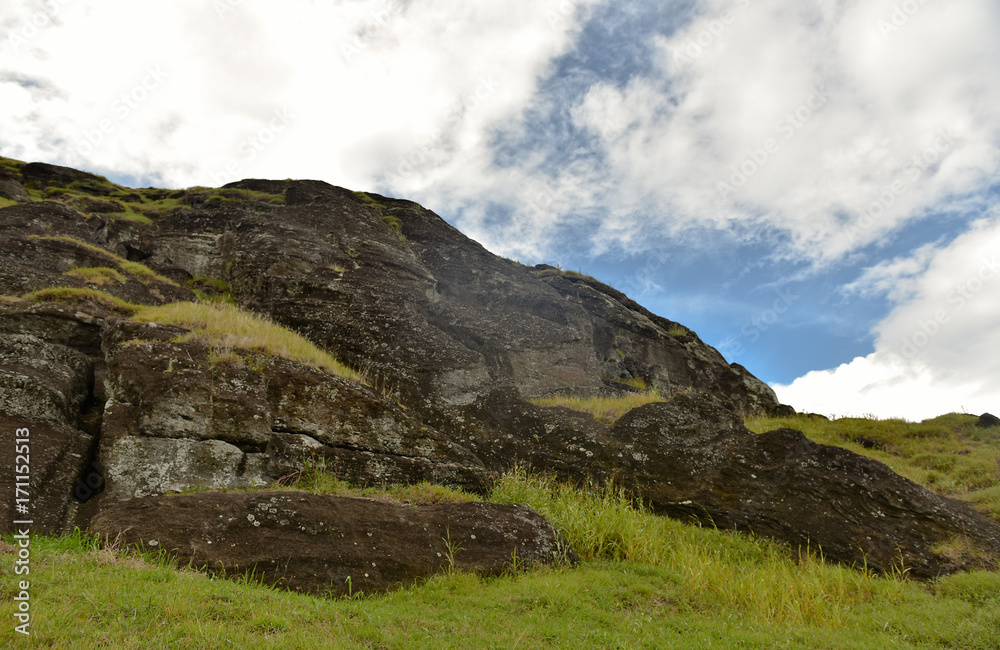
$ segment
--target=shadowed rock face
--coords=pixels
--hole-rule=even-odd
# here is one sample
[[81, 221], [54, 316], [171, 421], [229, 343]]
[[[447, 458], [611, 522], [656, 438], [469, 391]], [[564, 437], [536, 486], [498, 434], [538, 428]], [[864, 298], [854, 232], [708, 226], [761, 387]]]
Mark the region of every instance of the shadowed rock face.
[[471, 503], [410, 507], [365, 499], [318, 496], [303, 492], [283, 491], [256, 493], [218, 493], [136, 499], [104, 508], [91, 524], [94, 531], [125, 544], [167, 551], [183, 566], [189, 564], [232, 576], [251, 574], [263, 583], [318, 595], [345, 595], [386, 591], [450, 569], [495, 575], [517, 567], [576, 560], [574, 555], [560, 544], [549, 522], [526, 506]]
[[[76, 504], [72, 498], [78, 480], [86, 474], [95, 440], [83, 417], [91, 406], [88, 399], [93, 380], [93, 367], [85, 355], [69, 347], [47, 342], [31, 334], [6, 334], [0, 338], [0, 442], [3, 461], [0, 465], [0, 479], [12, 493], [21, 476], [28, 476], [26, 491], [0, 501], [0, 533], [14, 530], [13, 520], [34, 520], [33, 530], [39, 533], [56, 534], [79, 524]], [[27, 512], [15, 512], [15, 496], [26, 497], [31, 509]], [[17, 436], [17, 430], [28, 429], [27, 436]], [[49, 489], [54, 485], [61, 486], [61, 490]]]
[[[1000, 527], [957, 502], [935, 496], [876, 463], [842, 450], [813, 444], [796, 432], [780, 431], [757, 436], [744, 429], [741, 415], [750, 412], [788, 413], [769, 388], [681, 325], [653, 314], [598, 280], [548, 267], [530, 268], [496, 257], [430, 212], [411, 202], [359, 194], [316, 181], [242, 181], [209, 198], [204, 191], [150, 191], [180, 204], [148, 225], [111, 218], [124, 202], [141, 208], [144, 196], [123, 194], [98, 176], [46, 165], [0, 166], [8, 197], [18, 189], [91, 188], [93, 195], [66, 205], [49, 201], [22, 202], [0, 210], [0, 294], [15, 296], [51, 287], [94, 290], [135, 303], [153, 305], [196, 299], [188, 285], [228, 283], [237, 302], [297, 331], [373, 379], [378, 391], [280, 357], [239, 349], [242, 360], [217, 356], [201, 342], [180, 340], [181, 328], [137, 324], [99, 294], [44, 303], [0, 301], [0, 480], [11, 483], [13, 431], [28, 425], [33, 435], [32, 488], [42, 533], [85, 525], [102, 508], [101, 530], [110, 531], [118, 516], [159, 526], [156, 495], [194, 488], [253, 488], [293, 475], [316, 456], [343, 479], [369, 485], [431, 481], [483, 492], [491, 475], [520, 461], [568, 480], [617, 480], [637, 490], [659, 513], [774, 537], [793, 546], [820, 547], [829, 559], [887, 570], [899, 561], [920, 577], [997, 562]], [[611, 427], [576, 411], [530, 405], [524, 398], [564, 393], [586, 396], [621, 394], [634, 379], [658, 388], [673, 400], [636, 409]], [[77, 269], [123, 268], [124, 260], [140, 261], [162, 275], [128, 273], [99, 286]], [[242, 567], [265, 561], [253, 555], [219, 560]]]

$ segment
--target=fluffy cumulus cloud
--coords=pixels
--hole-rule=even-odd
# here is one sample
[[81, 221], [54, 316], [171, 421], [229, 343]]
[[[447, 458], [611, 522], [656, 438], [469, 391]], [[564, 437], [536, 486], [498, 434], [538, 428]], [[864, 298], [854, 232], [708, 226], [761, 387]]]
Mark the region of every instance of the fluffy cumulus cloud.
[[838, 415], [870, 414], [916, 420], [951, 412], [996, 412], [1000, 399], [1000, 353], [1000, 223], [1000, 209], [994, 209], [991, 215], [974, 223], [969, 231], [947, 244], [923, 246], [912, 255], [874, 265], [845, 291], [886, 295], [897, 306], [877, 325], [875, 351], [832, 370], [811, 372], [786, 386], [774, 386], [781, 399], [801, 410]]
[[493, 125], [517, 115], [526, 106], [548, 61], [569, 46], [587, 2], [517, 0], [503, 3], [392, 0], [274, 3], [251, 0], [180, 1], [149, 6], [117, 0], [11, 0], [0, 7], [0, 102], [5, 107], [0, 122], [4, 155], [63, 163], [180, 186], [218, 183], [247, 176], [310, 177], [365, 189], [378, 181], [402, 195], [420, 194], [443, 179], [460, 172], [470, 194], [480, 192], [487, 181], [470, 172], [488, 167], [487, 140]]
[[606, 139], [607, 172], [617, 180], [614, 198], [631, 197], [632, 202], [615, 200], [614, 218], [606, 221], [600, 240], [617, 239], [627, 248], [645, 241], [632, 236], [651, 218], [673, 234], [693, 225], [732, 229], [744, 238], [775, 231], [786, 233], [792, 245], [786, 254], [826, 263], [879, 240], [941, 201], [978, 189], [997, 170], [1000, 153], [1000, 43], [990, 36], [1000, 24], [1000, 5], [988, 0], [960, 0], [948, 3], [857, 0], [796, 3], [780, 0], [712, 0], [700, 3], [700, 16], [669, 36], [658, 38], [658, 68], [621, 86], [607, 83], [594, 84], [574, 112], [580, 123], [603, 133], [611, 123], [625, 126]]

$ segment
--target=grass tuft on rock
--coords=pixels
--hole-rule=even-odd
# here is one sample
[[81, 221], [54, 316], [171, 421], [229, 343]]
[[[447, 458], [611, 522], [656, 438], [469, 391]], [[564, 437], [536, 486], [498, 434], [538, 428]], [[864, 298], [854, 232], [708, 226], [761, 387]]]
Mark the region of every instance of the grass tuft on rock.
[[528, 401], [539, 406], [548, 407], [562, 407], [589, 414], [601, 422], [612, 424], [626, 413], [637, 407], [656, 402], [664, 402], [668, 399], [655, 390], [641, 393], [631, 393], [615, 397], [597, 396], [592, 397], [554, 396], [542, 398], [533, 398]]
[[59, 302], [83, 305], [96, 305], [123, 315], [133, 315], [139, 306], [98, 290], [85, 288], [58, 287], [39, 290], [26, 294], [20, 298], [32, 302]]
[[123, 271], [134, 276], [142, 282], [148, 285], [153, 282], [159, 282], [175, 286], [179, 286], [176, 282], [157, 273], [142, 263], [127, 260], [98, 246], [90, 244], [73, 237], [64, 235], [52, 236], [42, 236], [32, 235], [28, 238], [44, 241], [55, 241], [68, 243], [98, 255], [113, 263]]
[[431, 483], [425, 480], [414, 484], [383, 487], [358, 487], [338, 478], [326, 459], [322, 457], [317, 457], [310, 460], [290, 485], [291, 489], [303, 490], [316, 494], [350, 497], [359, 497], [403, 505], [429, 505], [472, 502], [482, 500], [474, 495], [455, 489]]
[[328, 371], [333, 374], [353, 381], [364, 382], [362, 375], [340, 363], [336, 358], [301, 336], [264, 317], [225, 303], [210, 304], [190, 302], [178, 302], [159, 306], [143, 306], [135, 313], [134, 320], [179, 326], [191, 330], [182, 340], [196, 340], [208, 345], [256, 350], [287, 358]]

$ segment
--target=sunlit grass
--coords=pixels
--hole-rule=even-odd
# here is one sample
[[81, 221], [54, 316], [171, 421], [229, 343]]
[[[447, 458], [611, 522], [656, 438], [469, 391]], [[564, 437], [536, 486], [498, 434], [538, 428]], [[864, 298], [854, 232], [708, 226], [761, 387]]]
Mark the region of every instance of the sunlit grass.
[[139, 306], [98, 290], [87, 288], [60, 287], [44, 289], [28, 293], [16, 299], [34, 302], [59, 302], [83, 305], [97, 305], [123, 315], [133, 315]]
[[614, 560], [660, 567], [675, 575], [683, 592], [748, 616], [781, 624], [842, 625], [848, 606], [875, 601], [898, 603], [907, 587], [900, 574], [883, 578], [867, 572], [824, 563], [812, 549], [797, 549], [795, 553], [768, 540], [696, 527], [652, 514], [621, 487], [575, 486], [528, 474], [520, 468], [499, 479], [490, 500], [501, 503], [525, 503], [547, 517], [583, 560]]
[[89, 267], [73, 269], [64, 273], [66, 276], [78, 279], [88, 284], [99, 286], [114, 284], [123, 284], [126, 280], [125, 276], [118, 271], [108, 267]]
[[607, 423], [613, 423], [630, 410], [649, 403], [668, 401], [658, 392], [650, 391], [641, 393], [630, 393], [616, 397], [591, 397], [557, 396], [529, 399], [531, 403], [545, 407], [562, 407], [589, 414], [598, 420]]
[[[956, 575], [928, 584], [827, 565], [804, 553], [797, 562], [785, 548], [764, 540], [687, 525], [651, 515], [619, 488], [571, 487], [515, 469], [499, 480], [490, 500], [500, 503], [527, 503], [547, 516], [583, 558], [581, 565], [546, 568], [486, 579], [459, 572], [442, 575], [385, 595], [335, 600], [284, 592], [246, 579], [233, 581], [174, 567], [161, 556], [108, 546], [83, 535], [32, 539], [31, 588], [34, 644], [52, 647], [237, 647], [258, 648], [375, 647], [397, 648], [542, 647], [608, 648], [721, 647], [885, 648], [890, 647], [995, 648], [1000, 617], [1000, 573], [980, 572]], [[9, 536], [0, 547], [3, 566], [12, 566], [15, 549]], [[0, 599], [0, 617], [11, 622], [15, 602], [7, 597]], [[0, 627], [0, 643], [10, 647], [17, 641], [11, 625]], [[14, 594], [10, 571], [0, 589], [5, 596]]]
[[135, 314], [134, 319], [141, 322], [151, 322], [182, 327], [191, 330], [182, 340], [196, 340], [208, 345], [256, 350], [287, 358], [319, 368], [353, 381], [363, 382], [362, 375], [340, 363], [337, 359], [300, 335], [279, 325], [264, 317], [225, 303], [208, 304], [191, 302], [178, 302], [159, 306], [141, 306]]

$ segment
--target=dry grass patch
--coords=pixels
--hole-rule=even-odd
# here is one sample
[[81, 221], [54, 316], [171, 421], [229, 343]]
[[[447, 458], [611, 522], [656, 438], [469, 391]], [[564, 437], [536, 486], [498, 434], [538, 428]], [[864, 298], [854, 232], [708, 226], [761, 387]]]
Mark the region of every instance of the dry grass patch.
[[642, 393], [633, 393], [615, 397], [584, 397], [558, 396], [543, 398], [535, 398], [527, 400], [534, 404], [545, 407], [563, 407], [589, 414], [599, 421], [611, 424], [628, 412], [633, 409], [651, 403], [668, 401], [660, 393], [653, 391]]
[[55, 288], [44, 289], [26, 294], [21, 299], [33, 302], [63, 302], [84, 305], [96, 305], [124, 315], [131, 315], [140, 307], [111, 295], [94, 289], [84, 288], [59, 287]]
[[309, 461], [299, 473], [291, 477], [290, 489], [307, 491], [316, 494], [346, 497], [360, 497], [400, 505], [426, 505], [462, 503], [480, 501], [475, 495], [429, 482], [425, 480], [415, 484], [380, 487], [358, 487], [338, 478], [325, 458], [315, 457]]
[[137, 312], [133, 318], [141, 322], [153, 322], [182, 327], [193, 330], [181, 340], [196, 340], [211, 346], [249, 349], [287, 358], [318, 368], [347, 379], [364, 383], [363, 377], [303, 337], [283, 327], [262, 316], [247, 312], [229, 304], [207, 304], [188, 302], [180, 302], [157, 306], [143, 306]]
[[77, 268], [66, 272], [62, 275], [75, 278], [92, 285], [102, 286], [112, 284], [125, 284], [126, 278], [118, 271], [108, 267], [89, 267], [85, 268]]

